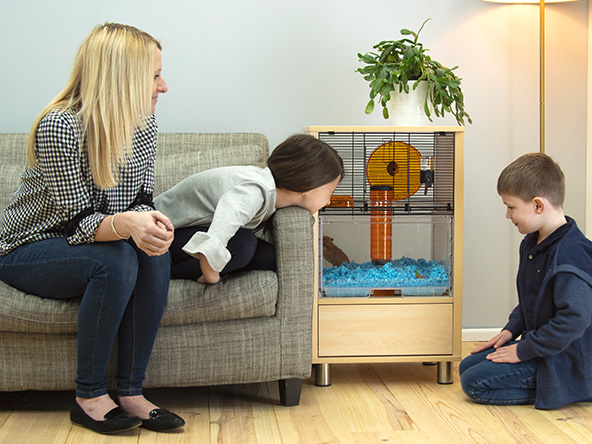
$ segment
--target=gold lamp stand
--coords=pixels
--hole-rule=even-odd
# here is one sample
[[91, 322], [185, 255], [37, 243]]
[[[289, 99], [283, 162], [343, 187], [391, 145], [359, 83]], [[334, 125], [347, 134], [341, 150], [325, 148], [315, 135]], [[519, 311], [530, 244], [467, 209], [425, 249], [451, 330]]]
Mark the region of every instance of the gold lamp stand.
[[547, 0], [547, 2], [544, 0], [518, 0], [514, 1], [510, 0], [483, 0], [485, 1], [499, 3], [526, 4], [539, 4], [540, 18], [540, 35], [539, 39], [540, 43], [540, 153], [545, 153], [545, 3], [553, 3], [573, 1], [579, 1], [577, 0]]

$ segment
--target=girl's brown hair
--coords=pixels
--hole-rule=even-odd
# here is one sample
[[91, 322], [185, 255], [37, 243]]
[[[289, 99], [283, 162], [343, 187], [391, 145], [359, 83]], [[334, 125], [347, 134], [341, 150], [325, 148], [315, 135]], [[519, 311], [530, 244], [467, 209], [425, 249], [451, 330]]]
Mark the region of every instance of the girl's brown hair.
[[337, 151], [326, 143], [312, 136], [303, 134], [298, 134], [290, 137], [276, 147], [268, 159], [267, 163], [275, 179], [276, 187], [297, 192], [305, 192], [329, 183], [338, 178], [342, 179], [345, 173], [343, 162]]

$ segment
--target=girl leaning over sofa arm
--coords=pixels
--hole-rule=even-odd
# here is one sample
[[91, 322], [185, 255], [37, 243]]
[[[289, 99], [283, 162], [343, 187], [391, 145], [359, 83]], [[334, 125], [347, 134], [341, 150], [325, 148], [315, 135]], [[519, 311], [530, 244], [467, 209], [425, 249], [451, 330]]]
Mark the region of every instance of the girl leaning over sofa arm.
[[220, 280], [220, 276], [237, 270], [275, 270], [275, 251], [274, 246], [259, 238], [251, 231], [267, 221], [277, 209], [290, 206], [299, 206], [313, 214], [329, 203], [332, 194], [344, 175], [343, 161], [337, 152], [326, 143], [310, 135], [297, 134], [290, 137], [276, 147], [268, 159], [266, 168], [251, 166], [233, 166], [210, 169], [190, 176], [155, 198], [156, 207], [170, 218], [176, 229], [175, 238], [170, 248], [172, 263], [171, 274], [173, 278], [194, 280], [206, 284], [215, 284]]
[[[142, 384], [168, 293], [169, 277], [169, 247], [173, 239], [173, 226], [168, 218], [154, 209], [152, 199], [157, 127], [154, 112], [158, 94], [167, 92], [167, 86], [161, 75], [161, 44], [150, 35], [131, 26], [109, 23], [94, 29], [81, 44], [68, 85], [40, 114], [32, 127], [27, 148], [28, 163], [12, 201], [4, 212], [0, 237], [0, 279], [24, 292], [46, 298], [65, 299], [82, 296], [78, 317], [76, 398], [71, 411], [71, 421], [100, 433], [112, 433], [140, 426], [158, 431], [173, 430], [185, 425], [182, 418], [153, 404], [142, 395]], [[117, 335], [119, 335], [117, 363], [117, 405], [106, 392], [106, 367]]]

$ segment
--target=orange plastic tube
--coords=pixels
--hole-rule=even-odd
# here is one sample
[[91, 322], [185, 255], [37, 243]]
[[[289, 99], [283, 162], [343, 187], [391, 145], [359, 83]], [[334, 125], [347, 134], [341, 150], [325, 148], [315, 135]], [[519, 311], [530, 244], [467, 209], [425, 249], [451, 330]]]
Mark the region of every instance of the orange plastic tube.
[[392, 260], [392, 215], [391, 211], [393, 199], [393, 188], [389, 186], [384, 186], [379, 185], [370, 187], [371, 223], [371, 260], [374, 265], [383, 265]]

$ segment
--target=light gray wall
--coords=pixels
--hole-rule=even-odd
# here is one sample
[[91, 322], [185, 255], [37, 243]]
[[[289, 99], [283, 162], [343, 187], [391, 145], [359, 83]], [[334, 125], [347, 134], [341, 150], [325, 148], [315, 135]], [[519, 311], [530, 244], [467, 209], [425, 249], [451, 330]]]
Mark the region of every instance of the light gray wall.
[[[209, 0], [134, 1], [129, 0], [1, 2], [0, 52], [3, 86], [0, 101], [0, 132], [27, 132], [35, 116], [65, 84], [77, 46], [94, 25], [107, 21], [127, 22], [147, 31], [164, 42], [163, 72], [170, 91], [159, 100], [157, 112], [161, 131], [253, 131], [267, 134], [272, 146], [308, 125], [380, 125], [385, 123], [378, 113], [368, 116], [363, 113], [369, 91], [366, 83], [357, 72], [357, 52], [366, 52], [380, 40], [398, 38], [400, 28], [417, 29], [426, 17], [432, 18], [422, 33], [422, 41], [436, 59], [449, 66], [459, 65], [468, 109], [475, 123], [466, 130], [465, 167], [464, 327], [502, 327], [516, 300], [514, 282], [520, 236], [504, 217], [504, 209], [495, 191], [496, 178], [504, 166], [523, 153], [538, 150], [538, 6], [492, 4], [476, 0], [364, 0]], [[584, 227], [585, 215], [587, 1], [547, 6], [547, 152], [558, 160], [568, 177], [566, 211]]]

